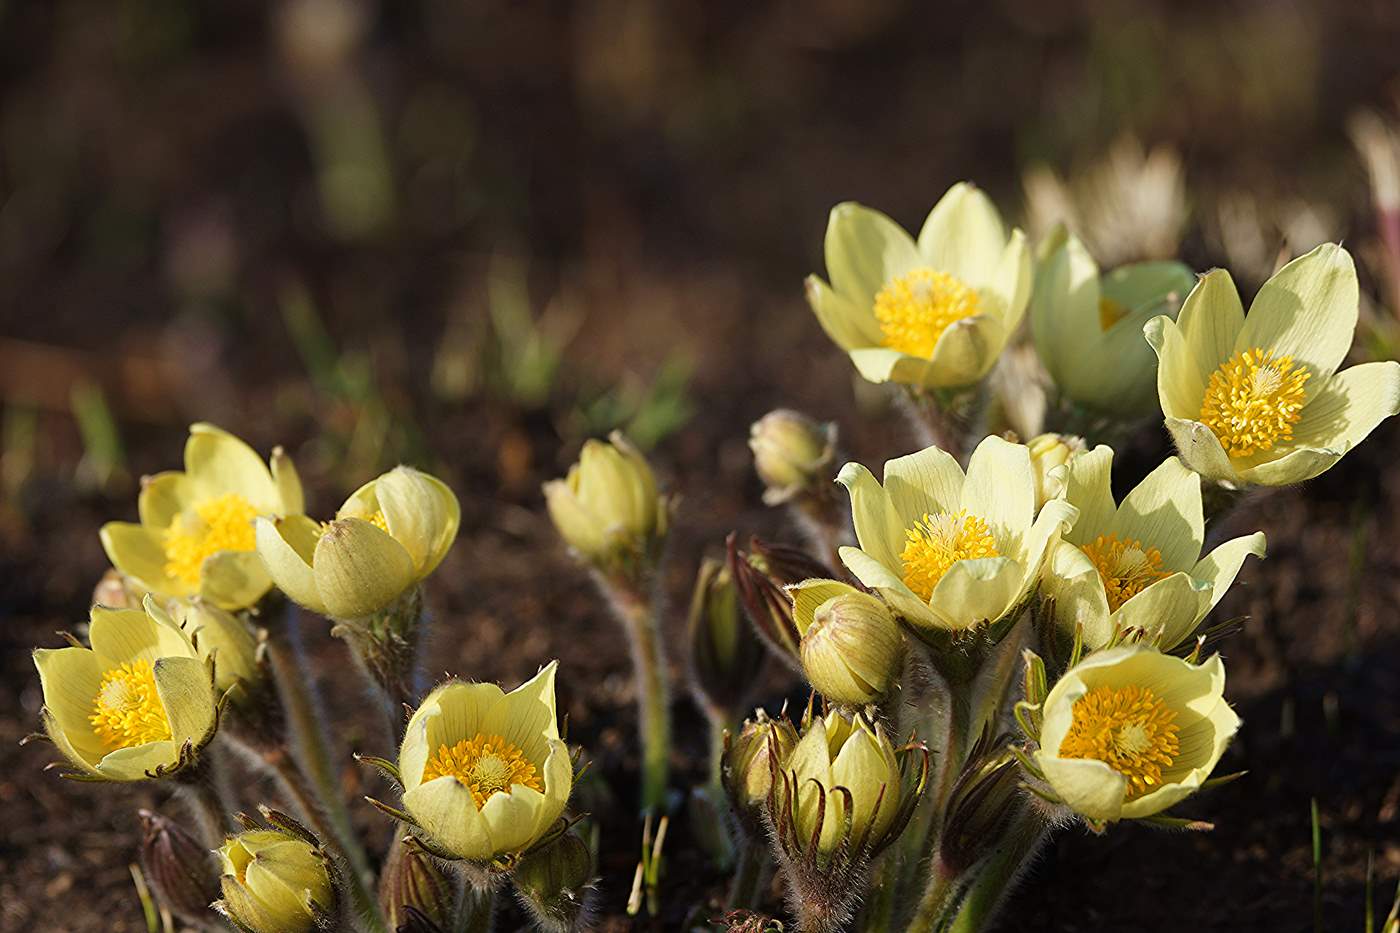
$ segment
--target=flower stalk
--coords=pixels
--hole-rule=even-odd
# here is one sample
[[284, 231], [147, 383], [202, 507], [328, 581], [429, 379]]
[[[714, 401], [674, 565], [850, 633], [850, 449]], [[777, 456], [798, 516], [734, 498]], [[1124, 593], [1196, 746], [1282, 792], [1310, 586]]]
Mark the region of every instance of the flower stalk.
[[627, 634], [631, 649], [642, 750], [641, 775], [641, 804], [643, 812], [653, 812], [663, 809], [669, 774], [671, 731], [669, 704], [669, 680], [659, 630], [659, 614], [656, 610], [654, 589], [648, 580], [644, 585], [636, 579], [595, 572], [595, 583], [606, 597]]

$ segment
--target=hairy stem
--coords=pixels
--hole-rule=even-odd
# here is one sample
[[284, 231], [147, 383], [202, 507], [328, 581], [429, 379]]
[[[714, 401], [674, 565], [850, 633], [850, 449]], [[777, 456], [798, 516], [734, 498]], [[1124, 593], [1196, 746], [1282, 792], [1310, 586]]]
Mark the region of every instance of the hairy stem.
[[769, 857], [767, 845], [763, 839], [745, 838], [740, 848], [727, 906], [729, 910], [757, 909], [759, 903], [763, 881], [768, 869]]
[[992, 855], [978, 867], [949, 929], [949, 933], [977, 933], [989, 929], [1024, 871], [1049, 839], [1050, 829], [1029, 804], [1022, 803]]
[[670, 751], [669, 691], [666, 664], [659, 633], [659, 619], [651, 598], [639, 587], [613, 577], [598, 575], [599, 585], [607, 595], [629, 638], [635, 677], [642, 753], [641, 806], [646, 813], [661, 810], [667, 789]]
[[219, 790], [218, 780], [205, 751], [205, 759], [179, 774], [176, 785], [179, 798], [192, 817], [199, 838], [211, 849], [222, 845], [226, 832], [231, 829], [229, 810]]

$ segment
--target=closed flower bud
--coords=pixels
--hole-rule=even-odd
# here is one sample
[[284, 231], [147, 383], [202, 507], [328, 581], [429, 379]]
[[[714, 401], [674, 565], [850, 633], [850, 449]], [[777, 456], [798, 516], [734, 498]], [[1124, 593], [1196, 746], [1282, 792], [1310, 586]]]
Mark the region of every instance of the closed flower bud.
[[766, 487], [763, 499], [768, 505], [777, 505], [803, 494], [828, 491], [834, 477], [832, 467], [835, 457], [836, 428], [834, 423], [821, 423], [800, 412], [788, 409], [778, 409], [767, 414], [751, 426], [749, 444], [753, 454], [756, 471]]
[[435, 570], [455, 540], [460, 524], [460, 506], [453, 492], [437, 478], [402, 465], [363, 486], [348, 498], [333, 521], [323, 525], [301, 515], [278, 519], [259, 518], [256, 523], [257, 551], [275, 584], [293, 600], [311, 610], [341, 620], [363, 619], [385, 610]]
[[1047, 501], [1059, 495], [1065, 487], [1064, 471], [1057, 469], [1066, 465], [1077, 455], [1087, 450], [1087, 444], [1081, 436], [1044, 433], [1027, 442], [1036, 486], [1036, 510], [1040, 509]]
[[209, 905], [219, 896], [220, 882], [217, 858], [177, 823], [153, 811], [143, 809], [138, 811], [142, 826], [140, 857], [142, 872], [162, 905], [183, 922], [193, 925], [204, 925], [209, 920]]
[[90, 648], [79, 646], [34, 651], [44, 698], [43, 723], [49, 737], [78, 773], [97, 780], [131, 781], [168, 776], [192, 764], [198, 753], [214, 736], [218, 718], [212, 668], [200, 655], [189, 637], [148, 594], [142, 610], [92, 607], [89, 631]]
[[538, 926], [545, 931], [567, 931], [581, 928], [581, 920], [588, 912], [592, 902], [594, 871], [592, 854], [586, 842], [573, 830], [568, 830], [543, 848], [534, 851], [522, 858], [511, 877], [521, 902], [535, 919]]
[[796, 671], [801, 673], [800, 652], [801, 634], [794, 621], [792, 600], [782, 588], [811, 578], [830, 578], [834, 571], [797, 548], [766, 543], [755, 537], [750, 540], [750, 551], [740, 550], [732, 533], [727, 540], [727, 565], [745, 612], [770, 650]]
[[222, 867], [222, 899], [216, 907], [236, 924], [252, 933], [303, 933], [324, 926], [324, 919], [332, 915], [336, 902], [325, 855], [304, 838], [275, 829], [248, 831], [229, 838], [218, 851]]
[[831, 580], [811, 580], [789, 587], [788, 592], [794, 600], [794, 620], [802, 633], [801, 656], [807, 679], [817, 691], [834, 703], [857, 707], [878, 702], [886, 697], [900, 670], [903, 647], [902, 637], [889, 609], [878, 599], [843, 583]]
[[647, 558], [655, 542], [665, 536], [669, 510], [667, 501], [658, 495], [655, 477], [643, 455], [618, 432], [611, 433], [608, 443], [591, 439], [584, 444], [579, 461], [570, 468], [566, 477], [543, 485], [548, 511], [559, 534], [585, 561], [608, 569]]
[[454, 918], [456, 895], [454, 882], [446, 875], [432, 856], [412, 837], [403, 837], [393, 845], [380, 877], [379, 898], [391, 930], [397, 930], [411, 918], [410, 908], [420, 916], [414, 921], [426, 921], [443, 929], [450, 929]]
[[691, 681], [701, 703], [725, 723], [732, 721], [734, 712], [744, 706], [744, 701], [761, 671], [765, 655], [763, 647], [743, 617], [733, 580], [727, 567], [719, 562], [706, 559], [700, 568], [689, 612], [688, 633]]
[[114, 568], [109, 568], [100, 579], [94, 589], [92, 597], [92, 604], [114, 609], [140, 608], [143, 596], [127, 577]]
[[176, 606], [175, 611], [180, 618], [181, 627], [191, 638], [200, 656], [212, 660], [215, 667], [215, 688], [221, 693], [240, 683], [250, 688], [263, 676], [257, 638], [248, 624], [238, 617], [196, 598], [192, 603]]
[[762, 812], [767, 803], [772, 783], [772, 775], [775, 768], [781, 768], [798, 742], [797, 730], [787, 718], [771, 719], [761, 708], [754, 719], [745, 722], [737, 735], [727, 735], [722, 770], [724, 786], [731, 805], [746, 827], [753, 831], [761, 826]]

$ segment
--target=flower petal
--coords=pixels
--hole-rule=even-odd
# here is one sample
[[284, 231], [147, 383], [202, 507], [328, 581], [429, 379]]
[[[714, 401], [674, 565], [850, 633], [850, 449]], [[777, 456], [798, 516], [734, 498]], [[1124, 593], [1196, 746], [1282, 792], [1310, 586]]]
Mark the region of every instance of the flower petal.
[[1198, 560], [1204, 539], [1204, 520], [1199, 475], [1190, 470], [1175, 457], [1168, 457], [1128, 494], [1117, 510], [1109, 531], [1123, 540], [1138, 540], [1145, 549], [1157, 548], [1161, 555], [1163, 569], [1170, 572], [1190, 570]]
[[1115, 633], [1102, 580], [1096, 568], [1079, 547], [1064, 540], [1058, 542], [1051, 553], [1041, 580], [1042, 593], [1054, 600], [1053, 608], [1056, 624], [1068, 639], [1072, 639], [1076, 628], [1081, 629], [1083, 642], [1088, 650], [1097, 650], [1110, 642]]
[[273, 452], [269, 463], [271, 476], [278, 492], [280, 508], [276, 514], [283, 516], [302, 514], [305, 510], [303, 489], [298, 472], [292, 459], [281, 447], [276, 447]]
[[951, 187], [933, 208], [922, 226], [918, 241], [918, 249], [924, 260], [933, 269], [949, 273], [973, 285], [982, 285], [990, 282], [1007, 241], [1007, 237], [998, 212], [984, 192], [974, 185], [966, 182], [959, 182]]
[[862, 584], [878, 591], [895, 612], [912, 624], [928, 628], [944, 627], [946, 623], [933, 613], [928, 604], [911, 591], [899, 576], [866, 553], [854, 547], [842, 547], [839, 552], [842, 562]]
[[1294, 443], [1304, 446], [1326, 448], [1345, 453], [1365, 439], [1381, 421], [1400, 412], [1400, 363], [1392, 360], [1360, 364], [1337, 373], [1305, 406], [1294, 431]]
[[143, 781], [160, 767], [173, 767], [179, 761], [180, 745], [172, 740], [163, 740], [114, 750], [105, 756], [96, 766], [98, 773], [111, 780], [122, 781]]
[[1309, 399], [1321, 391], [1343, 360], [1352, 343], [1359, 311], [1359, 286], [1351, 255], [1337, 244], [1327, 243], [1288, 263], [1266, 282], [1257, 295], [1233, 346], [1236, 352], [1258, 347], [1307, 365], [1313, 376], [1304, 387]]
[[1178, 572], [1153, 583], [1126, 601], [1114, 615], [1115, 627], [1118, 631], [1138, 630], [1144, 633], [1146, 640], [1156, 643], [1165, 651], [1175, 647], [1190, 637], [1209, 608], [1211, 596], [1211, 585], [1206, 581], [1197, 579], [1184, 572]]
[[878, 562], [892, 568], [900, 566], [899, 554], [904, 546], [906, 527], [889, 494], [875, 479], [868, 469], [857, 463], [846, 463], [837, 476], [837, 482], [847, 489], [851, 502], [851, 513], [857, 539], [862, 549]]
[[1078, 545], [1090, 543], [1100, 535], [1110, 533], [1117, 507], [1112, 496], [1111, 475], [1113, 452], [1109, 446], [1099, 445], [1092, 450], [1083, 453], [1068, 462], [1065, 477], [1066, 481], [1064, 499], [1079, 508], [1079, 517], [1065, 536], [1068, 540]]
[[956, 561], [936, 584], [930, 599], [930, 609], [953, 629], [964, 630], [1001, 618], [1016, 600], [1023, 581], [1023, 569], [1015, 560], [1004, 556]]
[[120, 522], [108, 522], [100, 529], [100, 538], [109, 559], [116, 568], [133, 579], [144, 589], [164, 595], [182, 597], [194, 595], [195, 589], [181, 579], [171, 576], [165, 569], [167, 558], [158, 532], [139, 524]]
[[1280, 486], [1296, 484], [1315, 477], [1328, 470], [1342, 458], [1344, 451], [1325, 448], [1298, 447], [1275, 459], [1240, 468], [1238, 474], [1242, 482], [1270, 486]]
[[1181, 416], [1195, 417], [1199, 412], [1199, 405], [1210, 375], [1232, 356], [1245, 321], [1244, 310], [1235, 285], [1229, 273], [1222, 269], [1215, 269], [1203, 274], [1186, 299], [1177, 320], [1187, 348], [1201, 378], [1201, 392], [1193, 393], [1197, 410]]
[[168, 625], [149, 616], [145, 611], [137, 609], [111, 609], [95, 605], [91, 611], [89, 640], [100, 666], [105, 670], [130, 662], [139, 661], [153, 662], [162, 657], [179, 657], [196, 660], [198, 655], [186, 634], [174, 625]]
[[1121, 815], [1126, 789], [1126, 780], [1106, 764], [1094, 759], [1065, 759], [1041, 750], [1036, 753], [1036, 761], [1056, 794], [1074, 811], [1094, 820], [1115, 821]]
[[847, 351], [861, 347], [877, 346], [882, 342], [883, 335], [878, 322], [873, 315], [873, 304], [858, 304], [833, 289], [821, 278], [814, 275], [806, 277], [805, 285], [806, 297], [823, 330], [838, 346]]
[[[935, 345], [933, 353], [921, 375], [919, 384], [934, 388], [958, 388], [976, 383], [990, 371], [1013, 328], [999, 314], [981, 313], [955, 322], [945, 329]], [[895, 381], [905, 383], [897, 371]]]
[[193, 502], [193, 486], [183, 472], [167, 471], [143, 479], [138, 499], [138, 508], [141, 524], [152, 530], [164, 530], [187, 507]]
[[825, 237], [825, 256], [828, 274], [834, 289], [857, 306], [873, 305], [875, 296], [891, 278], [904, 274], [923, 264], [917, 248], [910, 235], [885, 214], [853, 202], [845, 202], [832, 209]]
[[267, 466], [252, 448], [234, 435], [207, 423], [197, 423], [191, 426], [184, 454], [186, 472], [198, 499], [209, 499], [231, 493], [242, 496], [261, 514], [274, 514], [279, 511], [280, 495]]
[[929, 447], [918, 452], [887, 461], [885, 465], [883, 487], [892, 503], [901, 529], [908, 529], [925, 516], [958, 512], [965, 479], [963, 471], [952, 455], [937, 447]]
[[1200, 560], [1191, 571], [1191, 576], [1212, 584], [1212, 594], [1207, 610], [1214, 608], [1234, 581], [1246, 557], [1254, 556], [1263, 559], [1267, 551], [1264, 532], [1256, 532], [1249, 535], [1238, 537], [1221, 544]]
[[272, 586], [272, 580], [264, 563], [255, 550], [245, 551], [220, 551], [206, 558], [201, 567], [200, 596], [222, 609], [234, 611], [254, 606]]
[[1100, 333], [1099, 303], [1100, 291], [1098, 266], [1078, 238], [1058, 227], [1036, 272], [1034, 294], [1031, 306], [1031, 330], [1038, 353], [1054, 383], [1076, 398], [1092, 394], [1087, 388], [1099, 367], [1075, 365], [1082, 361], [1086, 341], [1095, 340]]
[[1018, 229], [1013, 231], [992, 273], [992, 277], [982, 289], [983, 296], [992, 298], [988, 310], [995, 312], [1001, 321], [1003, 334], [1008, 335], [1015, 333], [1025, 314], [1029, 301], [1033, 278], [1031, 255], [1024, 233]]
[[539, 766], [548, 754], [548, 742], [559, 740], [556, 708], [555, 683], [558, 661], [551, 661], [532, 678], [504, 696], [500, 704], [493, 708], [493, 717], [498, 723], [498, 734], [523, 751], [527, 757]]
[[94, 731], [90, 721], [103, 672], [94, 651], [74, 646], [57, 649], [36, 649], [32, 657], [40, 676], [45, 708], [49, 715], [46, 725], [50, 736], [76, 765], [90, 769], [106, 754], [107, 748]]
[[793, 619], [799, 633], [804, 635], [812, 623], [816, 610], [826, 602], [838, 596], [853, 594], [863, 594], [861, 590], [842, 582], [828, 579], [809, 579], [783, 588], [793, 602]]
[[1165, 424], [1175, 443], [1181, 459], [1187, 466], [1207, 479], [1230, 482], [1239, 482], [1242, 474], [1234, 466], [1217, 437], [1208, 426], [1198, 421], [1167, 417]]
[[1001, 554], [1018, 558], [1035, 514], [1036, 497], [1034, 475], [1031, 468], [1028, 448], [993, 435], [981, 441], [969, 459], [966, 481], [963, 485], [960, 500], [961, 507], [986, 522], [991, 530]]
[[432, 840], [459, 858], [485, 863], [496, 854], [487, 822], [478, 809], [471, 792], [455, 778], [444, 776], [421, 784], [405, 792], [403, 796], [404, 807], [415, 819]]
[[153, 671], [157, 691], [169, 722], [172, 740], [180, 746], [187, 740], [199, 745], [209, 736], [215, 725], [216, 709], [213, 688], [208, 668], [202, 660], [184, 657], [162, 657], [155, 661]]
[[315, 546], [321, 535], [320, 525], [303, 514], [274, 519], [259, 517], [255, 522], [257, 546], [257, 553], [272, 581], [292, 600], [318, 614], [324, 614], [326, 610], [317, 588], [311, 562], [314, 556]]
[[355, 619], [367, 616], [388, 606], [413, 584], [415, 575], [412, 559], [406, 550], [388, 534], [369, 522], [355, 518], [344, 518], [332, 523], [317, 543], [312, 565], [321, 599], [330, 615], [337, 619]]
[[410, 553], [420, 578], [430, 574], [437, 566], [455, 541], [460, 521], [460, 507], [455, 495], [440, 479], [402, 465], [376, 480], [376, 495], [390, 533]]

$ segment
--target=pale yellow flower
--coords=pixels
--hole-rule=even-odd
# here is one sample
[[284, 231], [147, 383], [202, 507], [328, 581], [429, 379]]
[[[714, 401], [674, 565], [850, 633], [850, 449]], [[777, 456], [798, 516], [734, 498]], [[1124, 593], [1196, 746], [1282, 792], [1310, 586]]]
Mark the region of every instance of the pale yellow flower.
[[1043, 704], [1043, 723], [1034, 760], [1056, 797], [1083, 817], [1100, 822], [1149, 817], [1165, 810], [1198, 790], [1212, 772], [1241, 722], [1223, 697], [1225, 671], [1218, 655], [1198, 666], [1143, 646], [1125, 646], [1093, 653], [1057, 680]]
[[312, 611], [338, 619], [359, 619], [383, 610], [436, 569], [454, 542], [460, 526], [460, 506], [454, 494], [439, 478], [402, 465], [366, 484], [348, 498], [334, 521], [323, 525], [301, 515], [274, 520], [259, 518], [256, 524], [256, 549], [273, 581], [287, 596]]
[[578, 462], [571, 466], [566, 477], [545, 483], [543, 488], [550, 517], [563, 540], [587, 561], [603, 564], [646, 554], [653, 543], [665, 535], [669, 513], [667, 501], [658, 494], [655, 476], [644, 456], [619, 432], [612, 432], [607, 443], [591, 439], [584, 443]]
[[[889, 830], [905, 800], [901, 769], [893, 747], [878, 721], [873, 727], [862, 715], [849, 719], [835, 711], [822, 717], [814, 717], [780, 770], [789, 777], [787, 786], [796, 794], [796, 837], [805, 843], [813, 837], [819, 813], [823, 815], [816, 849], [821, 856], [830, 856], [846, 838], [846, 820], [850, 819], [850, 836], [853, 845], [862, 839], [878, 842]], [[849, 799], [836, 789], [845, 788], [850, 795]]]
[[306, 933], [330, 916], [335, 906], [335, 897], [324, 855], [305, 840], [279, 830], [251, 830], [228, 838], [217, 851], [221, 866], [222, 901], [216, 906], [237, 924], [253, 933]]
[[1188, 638], [1229, 589], [1247, 556], [1264, 557], [1265, 539], [1262, 531], [1231, 539], [1202, 557], [1204, 526], [1200, 477], [1172, 456], [1156, 468], [1116, 506], [1111, 487], [1112, 450], [1102, 445], [1075, 458], [1067, 468], [1064, 498], [1079, 510], [1079, 518], [1056, 547], [1044, 578], [1044, 592], [1054, 598], [1055, 619], [1068, 635], [1082, 625], [1084, 644], [1092, 649], [1106, 646], [1117, 634], [1133, 630], [1167, 651]]
[[863, 584], [878, 591], [894, 610], [913, 625], [932, 629], [965, 630], [1002, 619], [1022, 607], [1038, 581], [1043, 563], [1061, 534], [1074, 522], [1078, 510], [1062, 499], [1051, 499], [1036, 513], [1036, 484], [1027, 447], [994, 436], [984, 439], [973, 452], [966, 475], [952, 456], [936, 447], [886, 462], [883, 487], [864, 466], [850, 462], [842, 470], [837, 480], [848, 489], [859, 548], [841, 547], [841, 560]]
[[1037, 352], [1060, 393], [1092, 412], [1127, 419], [1156, 413], [1156, 359], [1142, 335], [1143, 324], [1156, 315], [1174, 316], [1196, 279], [1190, 269], [1178, 262], [1144, 262], [1121, 266], [1101, 276], [1098, 265], [1078, 238], [1059, 227], [1042, 246], [1029, 318]]
[[551, 662], [529, 681], [507, 694], [494, 684], [450, 682], [434, 690], [410, 719], [398, 760], [405, 809], [433, 845], [455, 857], [483, 864], [523, 853], [555, 825], [569, 799], [573, 776], [572, 761], [558, 731], [554, 684], [557, 663]]
[[43, 720], [47, 735], [79, 773], [113, 781], [135, 781], [171, 773], [186, 764], [212, 739], [218, 721], [212, 669], [198, 654], [190, 639], [148, 595], [144, 610], [92, 607], [89, 634], [91, 648], [74, 646], [57, 649], [37, 649], [33, 655], [44, 697]]
[[138, 502], [140, 523], [108, 522], [101, 530], [101, 540], [111, 562], [143, 590], [167, 597], [185, 598], [198, 596], [219, 607], [235, 610], [254, 605], [272, 585], [255, 552], [254, 519], [258, 516], [298, 515], [304, 507], [301, 485], [291, 460], [278, 449], [266, 465], [245, 442], [209, 424], [192, 425], [184, 453], [185, 471], [167, 471], [144, 480]]
[[1031, 258], [1023, 232], [1015, 229], [1008, 237], [999, 214], [983, 192], [968, 183], [957, 183], [944, 195], [927, 218], [916, 240], [884, 214], [852, 202], [832, 209], [825, 238], [825, 255], [830, 284], [815, 276], [807, 277], [807, 298], [825, 332], [848, 354], [865, 380], [935, 388], [960, 388], [977, 382], [987, 374], [1023, 318], [1031, 287]]
[[1338, 372], [1352, 342], [1358, 314], [1358, 283], [1351, 256], [1336, 244], [1325, 244], [1283, 266], [1259, 291], [1246, 317], [1230, 274], [1219, 269], [1204, 275], [1188, 297], [1177, 322], [1161, 316], [1148, 322], [1144, 332], [1159, 356], [1158, 391], [1167, 426], [1186, 464], [1206, 478], [1232, 484], [1286, 485], [1312, 478], [1328, 469], [1369, 434], [1384, 419], [1400, 411], [1400, 364], [1393, 361], [1366, 363]]

